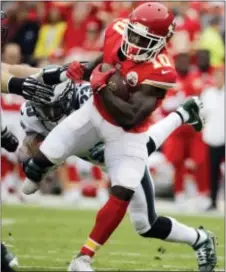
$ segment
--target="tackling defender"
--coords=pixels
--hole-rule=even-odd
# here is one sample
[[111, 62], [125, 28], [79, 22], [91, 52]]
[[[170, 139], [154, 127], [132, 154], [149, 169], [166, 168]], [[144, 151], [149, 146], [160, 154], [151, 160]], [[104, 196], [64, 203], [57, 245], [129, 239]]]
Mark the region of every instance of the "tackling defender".
[[[5, 94], [10, 93], [20, 95], [27, 99], [31, 99], [35, 101], [39, 101], [46, 102], [50, 101], [50, 98], [53, 94], [51, 86], [44, 85], [39, 83], [38, 81], [31, 78], [19, 78], [19, 76], [24, 77], [28, 76], [27, 73], [28, 72], [26, 66], [20, 65], [8, 65], [4, 63], [1, 63], [1, 92]], [[9, 130], [5, 124], [3, 124], [3, 119], [1, 119], [1, 147], [5, 149], [9, 152], [14, 152], [18, 149], [19, 142], [16, 136]], [[4, 243], [1, 243], [1, 265], [2, 271], [9, 272], [13, 272], [12, 266], [18, 266], [17, 258], [11, 253], [8, 250]], [[2, 25], [1, 28], [1, 46], [3, 46], [7, 35], [7, 28]], [[6, 14], [1, 11], [1, 21], [6, 18]], [[36, 72], [36, 69], [30, 68], [28, 73], [32, 74]], [[18, 77], [15, 76], [19, 73]]]
[[[108, 84], [108, 79], [117, 71], [113, 68], [107, 72], [101, 72], [102, 66], [98, 65], [92, 72], [91, 83], [94, 95], [81, 109], [73, 113], [59, 124], [47, 137], [40, 147], [40, 152], [34, 160], [29, 161], [28, 167], [34, 171], [52, 166], [59, 163], [72, 154], [79, 155], [102, 139], [105, 143], [105, 161], [112, 184], [109, 200], [98, 213], [95, 225], [87, 241], [82, 248], [78, 256], [74, 259], [69, 267], [69, 271], [92, 271], [90, 264], [92, 258], [99, 247], [104, 244], [123, 219], [129, 204], [133, 199], [146, 174], [146, 165], [147, 157], [146, 144], [148, 140], [147, 133], [150, 124], [148, 118], [164, 97], [168, 88], [172, 87], [176, 79], [176, 74], [164, 48], [173, 33], [174, 23], [172, 14], [164, 5], [153, 2], [148, 2], [137, 7], [130, 15], [128, 21], [117, 20], [107, 28], [105, 39], [104, 56], [104, 61], [111, 64], [118, 69], [125, 80], [131, 85], [130, 100], [125, 101], [114, 95], [111, 88]], [[155, 238], [170, 241], [187, 243], [193, 247], [197, 254], [199, 271], [212, 271], [216, 264], [216, 256], [213, 237], [207, 232], [201, 228], [196, 230], [179, 223], [174, 219], [156, 215], [153, 201], [154, 195], [153, 188], [150, 188], [150, 205], [149, 210], [141, 202], [142, 210], [148, 213], [148, 217], [141, 217], [139, 212], [135, 219], [138, 233], [145, 237]], [[195, 122], [184, 108], [181, 108], [168, 119], [168, 123], [173, 123], [176, 127], [183, 123]], [[192, 115], [199, 113], [199, 104], [198, 100], [192, 100], [190, 107]], [[40, 179], [33, 180], [33, 182], [26, 183], [24, 189], [32, 191], [37, 189], [37, 183]], [[78, 80], [82, 77], [81, 65], [77, 65]], [[198, 131], [202, 126], [201, 122], [197, 122], [193, 124]], [[160, 133], [168, 134], [169, 127]]]
[[[1, 63], [1, 91], [5, 96], [8, 93], [14, 94], [22, 96], [26, 99], [41, 103], [46, 103], [50, 101], [54, 94], [53, 93], [54, 89], [50, 86], [40, 82], [33, 78], [28, 77], [33, 74], [40, 72], [40, 69], [30, 67], [23, 65], [9, 65], [5, 63]], [[3, 124], [3, 120], [1, 117], [1, 147], [5, 149], [9, 152], [15, 152], [18, 147], [19, 143], [17, 137]], [[11, 254], [3, 243], [1, 243], [1, 267], [3, 271], [8, 272], [13, 272], [12, 266], [17, 266], [17, 258], [12, 254]], [[4, 26], [2, 21], [6, 18], [6, 14], [1, 10], [1, 46], [4, 46], [8, 31], [6, 26]]]

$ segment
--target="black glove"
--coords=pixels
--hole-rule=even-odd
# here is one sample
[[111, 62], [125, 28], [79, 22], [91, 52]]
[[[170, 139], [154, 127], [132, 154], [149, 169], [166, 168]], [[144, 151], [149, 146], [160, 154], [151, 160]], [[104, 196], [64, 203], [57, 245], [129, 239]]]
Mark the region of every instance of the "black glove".
[[7, 127], [2, 131], [1, 132], [1, 147], [5, 149], [9, 152], [15, 152], [19, 144], [19, 142], [16, 136], [11, 132], [7, 129]]
[[22, 163], [23, 169], [26, 176], [28, 178], [33, 181], [38, 183], [41, 182], [41, 181], [46, 173], [48, 172], [50, 168], [48, 167], [42, 167], [36, 163], [34, 161], [32, 158], [30, 158], [28, 159]]
[[68, 65], [61, 66], [55, 65], [50, 65], [44, 68], [43, 69], [41, 75], [42, 79], [45, 84], [51, 85], [55, 85], [60, 83], [66, 80], [67, 79], [66, 74], [66, 72]]
[[48, 85], [41, 83], [35, 79], [31, 77], [21, 79], [21, 78], [12, 77], [9, 81], [8, 86], [8, 92], [16, 94], [21, 95], [26, 99], [35, 102], [43, 103], [47, 103], [51, 101], [51, 97], [54, 95], [54, 88]]
[[100, 163], [104, 163], [104, 156], [105, 144], [103, 143], [100, 143], [96, 144], [93, 148], [89, 150], [90, 154], [90, 157], [91, 159]]

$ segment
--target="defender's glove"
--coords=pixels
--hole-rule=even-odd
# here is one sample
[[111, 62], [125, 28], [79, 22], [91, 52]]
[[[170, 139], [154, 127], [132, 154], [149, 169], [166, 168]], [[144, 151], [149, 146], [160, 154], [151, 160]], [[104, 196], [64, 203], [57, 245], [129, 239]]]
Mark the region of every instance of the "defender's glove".
[[66, 70], [67, 72], [68, 65], [61, 66], [55, 65], [50, 65], [44, 68], [43, 67], [42, 74], [42, 78], [44, 83], [50, 85], [55, 85], [60, 83], [68, 79], [66, 75]]
[[8, 85], [8, 92], [20, 95], [22, 95], [25, 99], [30, 100], [36, 102], [44, 103], [52, 101], [51, 100], [51, 98], [54, 94], [54, 90], [51, 86], [41, 83], [35, 79], [31, 77], [25, 78], [19, 78], [13, 77], [9, 80]]
[[7, 127], [2, 131], [1, 132], [1, 147], [5, 149], [9, 152], [15, 152], [19, 144], [19, 142], [16, 136], [11, 132], [7, 129]]
[[93, 160], [98, 162], [102, 164], [104, 163], [104, 156], [105, 144], [103, 143], [99, 143], [97, 144], [89, 151], [90, 153], [90, 158]]
[[70, 79], [74, 81], [79, 80], [82, 78], [84, 70], [86, 66], [84, 65], [88, 62], [82, 62], [80, 63], [76, 61], [73, 62], [62, 66], [56, 65], [49, 65], [42, 69], [39, 73], [32, 75], [32, 77], [38, 80], [43, 83], [50, 85], [55, 85], [60, 83], [68, 79]]
[[37, 183], [41, 182], [41, 181], [46, 173], [47, 173], [50, 168], [48, 167], [40, 167], [37, 163], [36, 164], [32, 158], [30, 158], [28, 159], [22, 163], [23, 168], [24, 172], [26, 175], [26, 177], [33, 181]]
[[106, 72], [100, 72], [102, 64], [100, 64], [94, 69], [90, 78], [90, 83], [92, 87], [93, 91], [93, 92], [97, 92], [101, 91], [105, 86], [106, 88], [107, 83], [109, 79], [116, 71], [114, 68]]
[[76, 81], [81, 80], [83, 77], [84, 72], [85, 68], [85, 65], [76, 61], [72, 62], [72, 63], [68, 65], [68, 68], [66, 74], [67, 78], [72, 79], [70, 80]]
[[37, 73], [32, 75], [31, 77], [34, 78], [42, 83], [49, 85], [55, 85], [67, 80], [66, 73], [66, 72], [68, 65], [61, 66], [59, 65], [48, 65], [42, 69]]

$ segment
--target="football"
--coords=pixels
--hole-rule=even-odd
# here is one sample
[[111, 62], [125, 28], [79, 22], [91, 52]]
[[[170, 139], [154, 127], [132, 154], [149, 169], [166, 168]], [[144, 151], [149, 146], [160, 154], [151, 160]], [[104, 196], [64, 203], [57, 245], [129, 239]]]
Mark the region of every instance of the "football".
[[[123, 100], [127, 101], [129, 98], [128, 86], [126, 82], [121, 75], [119, 71], [115, 71], [117, 72], [111, 76], [109, 80], [107, 85], [109, 86], [114, 94], [119, 97]], [[113, 68], [113, 66], [109, 64], [103, 63], [101, 69], [102, 72], [104, 72], [108, 71]]]

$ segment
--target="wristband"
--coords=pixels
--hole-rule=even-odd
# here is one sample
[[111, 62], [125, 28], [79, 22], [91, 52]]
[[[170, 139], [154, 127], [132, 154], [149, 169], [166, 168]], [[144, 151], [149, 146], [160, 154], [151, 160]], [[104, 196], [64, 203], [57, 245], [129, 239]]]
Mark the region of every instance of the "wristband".
[[[61, 83], [60, 78], [60, 73], [61, 72], [57, 71], [54, 73], [52, 72], [56, 69], [49, 69], [49, 70], [44, 72], [43, 76], [43, 80], [45, 84], [49, 85], [53, 85]], [[49, 76], [50, 75], [52, 76]]]
[[7, 90], [8, 92], [13, 94], [22, 95], [23, 93], [23, 84], [25, 80], [24, 78], [11, 77], [8, 82]]

